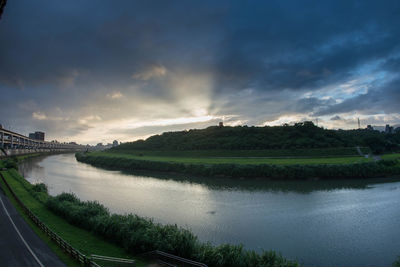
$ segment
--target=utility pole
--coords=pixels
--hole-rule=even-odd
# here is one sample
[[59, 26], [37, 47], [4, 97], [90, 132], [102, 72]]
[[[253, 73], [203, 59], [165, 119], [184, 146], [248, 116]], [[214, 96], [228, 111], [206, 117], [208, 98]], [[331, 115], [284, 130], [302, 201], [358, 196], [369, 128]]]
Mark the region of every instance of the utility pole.
[[358, 117], [358, 129], [361, 129], [360, 124], [360, 119]]
[[7, 3], [7, 0], [0, 0], [0, 21], [2, 16], [6, 3]]

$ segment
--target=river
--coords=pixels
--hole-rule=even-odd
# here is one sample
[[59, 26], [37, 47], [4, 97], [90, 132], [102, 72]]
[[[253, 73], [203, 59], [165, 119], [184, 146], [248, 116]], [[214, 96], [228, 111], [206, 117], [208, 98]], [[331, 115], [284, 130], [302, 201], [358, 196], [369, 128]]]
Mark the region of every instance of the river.
[[155, 222], [176, 224], [190, 229], [203, 241], [209, 241], [215, 244], [228, 243], [236, 244], [243, 243], [245, 248], [258, 250], [273, 250], [281, 252], [286, 258], [295, 259], [307, 266], [390, 266], [400, 254], [400, 180], [387, 179], [340, 181], [310, 181], [292, 182], [211, 178], [196, 178], [179, 175], [162, 175], [154, 173], [139, 173], [131, 174], [100, 169], [77, 161], [72, 153], [32, 158], [20, 164], [20, 171], [30, 183], [44, 182], [48, 187], [50, 195], [56, 195], [62, 192], [72, 192], [83, 200], [96, 200], [106, 206], [113, 213], [134, 213], [145, 217], [154, 218]]

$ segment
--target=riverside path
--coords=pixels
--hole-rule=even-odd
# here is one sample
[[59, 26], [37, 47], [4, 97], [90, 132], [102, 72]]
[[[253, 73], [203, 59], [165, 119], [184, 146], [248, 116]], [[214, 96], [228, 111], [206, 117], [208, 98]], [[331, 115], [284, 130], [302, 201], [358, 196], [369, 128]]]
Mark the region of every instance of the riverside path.
[[18, 213], [7, 197], [5, 195], [0, 187], [0, 265], [3, 266], [66, 266], [35, 233]]

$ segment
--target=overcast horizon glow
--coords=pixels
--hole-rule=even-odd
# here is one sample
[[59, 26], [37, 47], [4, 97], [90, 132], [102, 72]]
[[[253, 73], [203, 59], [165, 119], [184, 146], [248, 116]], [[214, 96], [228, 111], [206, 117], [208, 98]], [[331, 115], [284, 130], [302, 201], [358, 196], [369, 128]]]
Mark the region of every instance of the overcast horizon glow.
[[364, 127], [368, 125], [400, 124], [400, 1], [169, 1], [107, 1], [99, 0], [77, 1], [23, 0], [7, 2], [0, 24], [0, 122], [6, 128], [24, 134], [38, 130], [46, 132], [46, 140], [73, 141], [84, 144], [109, 143], [115, 139], [125, 142], [164, 132], [211, 126], [223, 120], [225, 125], [279, 125], [307, 120], [318, 121], [319, 126], [336, 129], [352, 129], [357, 127], [357, 117]]

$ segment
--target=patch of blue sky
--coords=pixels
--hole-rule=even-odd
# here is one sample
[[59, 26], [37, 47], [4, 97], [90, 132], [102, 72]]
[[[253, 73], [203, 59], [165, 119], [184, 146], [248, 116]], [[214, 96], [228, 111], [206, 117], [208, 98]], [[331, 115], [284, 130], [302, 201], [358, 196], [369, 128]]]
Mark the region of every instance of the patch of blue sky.
[[378, 88], [385, 84], [391, 79], [390, 77], [395, 75], [382, 70], [381, 71], [380, 67], [384, 62], [384, 60], [377, 60], [361, 66], [353, 71], [351, 77], [347, 80], [343, 82], [339, 83], [330, 84], [319, 89], [319, 90], [307, 92], [302, 96], [307, 97], [313, 97], [326, 100], [329, 99], [334, 99], [338, 103], [339, 103], [347, 99], [353, 98], [359, 95], [366, 94], [369, 90]]

